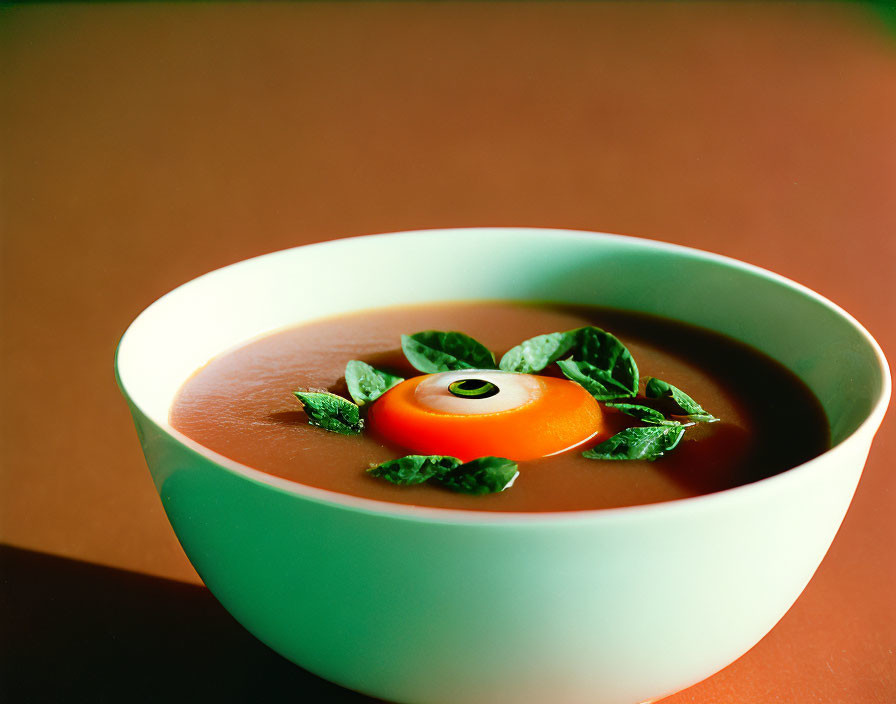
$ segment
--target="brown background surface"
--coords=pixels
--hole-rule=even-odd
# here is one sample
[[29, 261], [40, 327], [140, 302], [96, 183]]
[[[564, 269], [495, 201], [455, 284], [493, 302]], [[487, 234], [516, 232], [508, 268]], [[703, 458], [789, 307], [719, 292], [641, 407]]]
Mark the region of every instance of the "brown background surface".
[[[196, 275], [258, 253], [343, 236], [417, 228], [486, 225], [561, 227], [627, 233], [704, 248], [764, 266], [812, 287], [856, 315], [893, 357], [896, 353], [896, 31], [890, 15], [860, 4], [310, 3], [262, 6], [202, 4], [0, 6], [0, 142], [2, 165], [2, 458], [0, 524], [2, 542], [2, 688], [8, 701], [210, 699], [241, 701], [252, 695], [360, 702], [366, 699], [319, 681], [280, 659], [242, 631], [201, 586], [165, 520], [112, 374], [113, 347], [131, 319], [155, 298]], [[896, 419], [891, 412], [879, 434], [851, 509], [825, 561], [797, 604], [757, 647], [718, 675], [665, 701], [671, 704], [718, 702], [896, 702], [896, 475]]]

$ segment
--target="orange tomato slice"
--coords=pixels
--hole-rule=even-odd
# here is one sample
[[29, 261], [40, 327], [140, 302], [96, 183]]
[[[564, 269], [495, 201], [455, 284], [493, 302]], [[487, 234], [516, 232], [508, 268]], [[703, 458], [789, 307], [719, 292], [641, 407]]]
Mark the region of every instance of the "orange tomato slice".
[[[370, 408], [369, 423], [373, 430], [387, 440], [420, 454], [454, 456], [465, 462], [479, 457], [497, 456], [519, 461], [534, 459], [559, 453], [581, 444], [598, 434], [603, 426], [601, 409], [595, 399], [577, 383], [564, 379], [490, 370], [464, 370], [415, 377], [398, 384], [375, 401]], [[464, 379], [494, 383], [500, 391], [488, 398], [465, 398], [453, 396], [447, 387]]]

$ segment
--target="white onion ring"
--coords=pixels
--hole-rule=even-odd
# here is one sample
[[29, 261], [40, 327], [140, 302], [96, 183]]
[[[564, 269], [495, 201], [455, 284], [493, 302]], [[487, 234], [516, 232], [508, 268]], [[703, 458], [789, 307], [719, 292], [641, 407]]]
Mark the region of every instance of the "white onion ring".
[[[433, 374], [418, 384], [414, 392], [415, 397], [421, 406], [437, 413], [465, 416], [493, 414], [514, 410], [532, 402], [541, 396], [544, 387], [539, 378], [533, 375], [493, 370], [467, 369]], [[497, 394], [486, 398], [468, 398], [456, 396], [449, 391], [449, 385], [465, 379], [478, 379], [494, 384], [499, 390]]]

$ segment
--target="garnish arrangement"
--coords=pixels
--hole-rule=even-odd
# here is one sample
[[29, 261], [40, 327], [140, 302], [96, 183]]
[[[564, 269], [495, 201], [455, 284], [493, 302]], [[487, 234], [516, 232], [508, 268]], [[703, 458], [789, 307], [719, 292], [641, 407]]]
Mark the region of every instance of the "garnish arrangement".
[[[401, 337], [401, 347], [409, 363], [424, 374], [407, 380], [355, 359], [346, 365], [345, 380], [352, 401], [326, 391], [314, 389], [294, 391], [312, 425], [341, 434], [358, 434], [369, 423], [378, 433], [397, 444], [419, 452], [368, 468], [368, 474], [398, 485], [433, 484], [466, 494], [488, 494], [508, 489], [519, 474], [517, 460], [541, 457], [578, 447], [602, 433], [602, 410], [610, 409], [631, 416], [634, 424], [581, 453], [584, 458], [600, 460], [655, 460], [676, 447], [689, 426], [718, 420], [679, 388], [657, 378], [646, 378], [643, 397], [639, 397], [639, 372], [631, 353], [615, 336], [599, 328], [591, 326], [536, 336], [513, 347], [497, 363], [494, 354], [480, 342], [460, 332], [425, 331]], [[495, 456], [488, 450], [507, 447], [505, 438], [512, 438], [514, 459]], [[554, 363], [565, 378], [537, 375]]]

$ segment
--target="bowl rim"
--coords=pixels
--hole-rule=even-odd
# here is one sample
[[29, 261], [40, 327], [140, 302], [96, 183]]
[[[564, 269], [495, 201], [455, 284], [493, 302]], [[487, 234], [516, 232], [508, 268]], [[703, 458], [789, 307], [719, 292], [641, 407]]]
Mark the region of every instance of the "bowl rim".
[[[869, 433], [873, 437], [882, 422], [890, 401], [892, 381], [888, 363], [879, 344], [853, 316], [825, 297], [804, 285], [766, 269], [734, 258], [700, 249], [637, 236], [569, 229], [506, 226], [502, 227], [435, 228], [349, 236], [278, 250], [241, 260], [215, 269], [184, 282], [151, 303], [132, 320], [116, 345], [114, 356], [114, 372], [118, 387], [132, 409], [136, 409], [156, 431], [173, 439], [199, 457], [232, 474], [275, 491], [344, 510], [400, 519], [444, 523], [482, 524], [561, 523], [655, 517], [698, 509], [712, 509], [728, 502], [749, 501], [758, 492], [785, 491], [795, 482], [799, 482], [817, 466], [840, 454], [846, 454]], [[121, 373], [119, 356], [129, 334], [151, 310], [184, 287], [221, 271], [301, 249], [339, 247], [354, 239], [369, 240], [418, 236], [449, 237], [454, 233], [471, 230], [496, 233], [518, 232], [562, 234], [566, 237], [610, 241], [636, 241], [643, 246], [735, 268], [774, 282], [812, 299], [844, 320], [858, 332], [874, 353], [881, 376], [880, 393], [863, 421], [844, 439], [814, 458], [774, 475], [746, 484], [706, 494], [655, 503], [620, 507], [546, 512], [508, 512], [471, 509], [454, 509], [402, 504], [356, 496], [310, 486], [264, 472], [226, 457], [202, 445], [166, 423], [159, 424], [129, 392]]]

